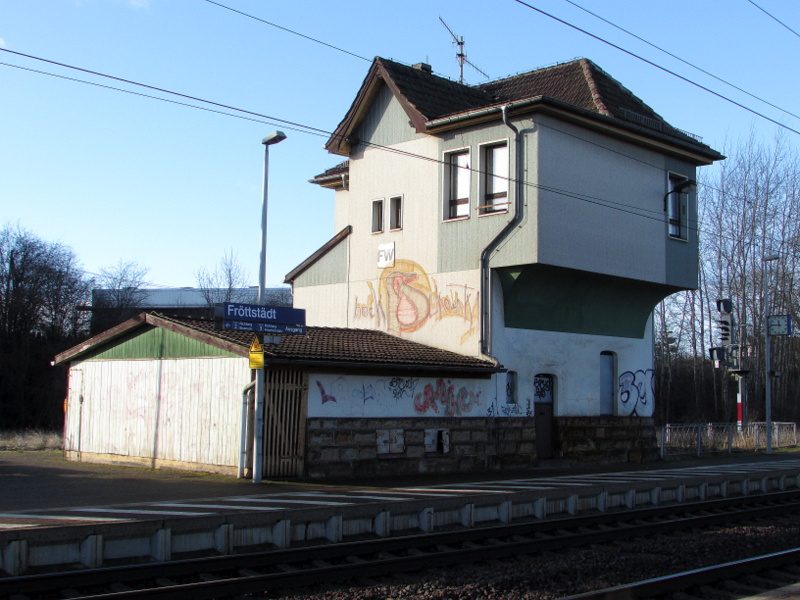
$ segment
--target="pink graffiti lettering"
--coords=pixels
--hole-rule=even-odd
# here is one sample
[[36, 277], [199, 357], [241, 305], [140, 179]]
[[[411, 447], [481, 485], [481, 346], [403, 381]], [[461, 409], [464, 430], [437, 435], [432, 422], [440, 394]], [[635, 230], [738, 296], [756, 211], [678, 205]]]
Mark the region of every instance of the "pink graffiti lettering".
[[464, 413], [470, 413], [474, 407], [480, 405], [480, 392], [476, 393], [470, 391], [463, 385], [456, 393], [454, 384], [439, 378], [435, 387], [431, 384], [426, 384], [422, 392], [417, 394], [414, 401], [414, 408], [417, 413], [423, 414], [430, 411], [439, 414], [440, 404], [444, 409], [444, 415], [449, 416], [458, 416]]

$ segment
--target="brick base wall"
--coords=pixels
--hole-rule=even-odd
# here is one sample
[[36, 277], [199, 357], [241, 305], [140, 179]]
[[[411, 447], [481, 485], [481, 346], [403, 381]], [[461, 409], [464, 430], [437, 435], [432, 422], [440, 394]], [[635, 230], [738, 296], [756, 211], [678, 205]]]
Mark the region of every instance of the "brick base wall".
[[[523, 417], [504, 418], [470, 418], [308, 419], [307, 426], [305, 466], [307, 475], [313, 477], [348, 476], [382, 476], [402, 474], [475, 472], [533, 467], [538, 464], [534, 419]], [[608, 417], [556, 417], [554, 421], [555, 458], [606, 463], [617, 462], [641, 462], [658, 456], [653, 419]], [[426, 430], [446, 430], [449, 435], [449, 451], [438, 448], [426, 447]]]

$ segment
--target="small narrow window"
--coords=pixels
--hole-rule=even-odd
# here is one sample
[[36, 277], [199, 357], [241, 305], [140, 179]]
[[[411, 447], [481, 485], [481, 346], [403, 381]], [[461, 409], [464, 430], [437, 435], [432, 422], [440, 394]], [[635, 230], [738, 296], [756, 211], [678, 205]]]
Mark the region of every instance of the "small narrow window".
[[371, 229], [372, 233], [378, 233], [383, 232], [383, 200], [382, 199], [378, 200], [372, 200], [372, 225]]
[[506, 375], [506, 404], [517, 404], [517, 383], [518, 379], [516, 371], [508, 371]]
[[469, 216], [469, 199], [471, 180], [470, 159], [469, 151], [460, 151], [448, 154], [446, 158], [447, 178], [446, 204], [445, 219], [453, 219]]
[[389, 213], [390, 227], [391, 230], [398, 230], [403, 228], [403, 207], [402, 196], [390, 197]]
[[507, 211], [508, 200], [509, 165], [508, 148], [507, 143], [489, 145], [483, 148], [483, 190], [481, 206], [479, 210], [480, 214], [486, 214]]
[[600, 405], [599, 410], [601, 415], [615, 415], [616, 386], [616, 354], [610, 351], [603, 351], [600, 355]]

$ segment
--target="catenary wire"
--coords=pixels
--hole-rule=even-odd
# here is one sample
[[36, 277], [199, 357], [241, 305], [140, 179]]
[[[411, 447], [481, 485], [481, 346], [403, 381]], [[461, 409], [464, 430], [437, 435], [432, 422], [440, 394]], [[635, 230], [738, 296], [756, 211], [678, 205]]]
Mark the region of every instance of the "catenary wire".
[[742, 104], [692, 80], [635, 53], [624, 48], [588, 31], [534, 6], [523, 0], [513, 0], [517, 3], [541, 14], [605, 44], [679, 79], [709, 93], [723, 100], [741, 108], [778, 126], [794, 133], [800, 135], [800, 131], [793, 128]]
[[[127, 79], [90, 70], [22, 53], [0, 48], [2, 51], [66, 68], [161, 92], [243, 113], [251, 117], [246, 117], [196, 105], [114, 87], [19, 66], [7, 63], [0, 63], [2, 65], [76, 82], [162, 101], [178, 105], [223, 115], [259, 122], [258, 118], [280, 123], [288, 129], [323, 137], [332, 136], [332, 132], [290, 121], [202, 99]], [[567, 197], [659, 222], [664, 221], [662, 211], [643, 209], [601, 198], [508, 177], [507, 180]], [[376, 149], [444, 165], [443, 160], [369, 142], [360, 141], [366, 146]], [[583, 140], [659, 170], [656, 166], [593, 142]], [[720, 235], [719, 233], [702, 230], [698, 227], [688, 226], [689, 230], [710, 235]], [[480, 173], [479, 169], [469, 168], [471, 172]], [[561, 131], [567, 135], [571, 134]]]
[[749, 3], [761, 11], [781, 25], [798, 37], [800, 37], [800, 33], [799, 33], [790, 27], [785, 23], [776, 17], [752, 0], [747, 0]]
[[311, 130], [302, 126], [288, 125], [286, 121], [265, 115], [257, 115], [257, 113], [249, 113], [253, 116], [232, 113], [217, 109], [201, 106], [153, 95], [76, 78], [4, 62], [0, 62], [0, 66], [4, 66], [64, 80], [89, 85], [100, 88], [124, 93], [149, 99], [157, 100], [180, 106], [191, 108], [253, 122], [274, 125], [279, 124], [282, 128], [303, 133], [325, 137], [329, 137], [327, 133]]
[[370, 59], [328, 43], [288, 28], [233, 8], [212, 0], [205, 0], [206, 2], [246, 17], [305, 39], [351, 56], [364, 61], [372, 62]]
[[729, 82], [698, 66], [657, 45], [595, 13], [571, 0], [564, 0], [564, 1], [615, 28], [671, 57], [696, 70], [724, 84], [790, 116], [800, 119], [800, 116], [743, 89], [734, 84]]
[[140, 87], [166, 94], [177, 96], [186, 99], [207, 104], [228, 110], [232, 110], [243, 113], [311, 131], [315, 131], [324, 135], [329, 135], [329, 132], [299, 123], [238, 108], [213, 101], [205, 100], [200, 98], [142, 83], [120, 77], [99, 72], [76, 66], [15, 51], [0, 47], [0, 51], [60, 67], [79, 71], [84, 73], [109, 79], [123, 83]]

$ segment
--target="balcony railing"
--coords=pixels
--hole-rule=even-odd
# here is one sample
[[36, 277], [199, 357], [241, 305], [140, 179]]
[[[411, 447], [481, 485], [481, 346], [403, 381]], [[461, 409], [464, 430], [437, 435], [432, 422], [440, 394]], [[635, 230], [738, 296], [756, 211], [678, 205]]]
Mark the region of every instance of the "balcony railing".
[[[738, 424], [718, 423], [679, 425], [667, 425], [657, 430], [657, 434], [661, 457], [694, 454], [698, 456], [704, 453], [746, 451], [762, 451], [766, 449], [767, 433], [766, 422], [755, 422], [741, 428]], [[798, 446], [798, 431], [796, 422], [773, 422], [772, 427], [772, 443], [773, 449]]]

